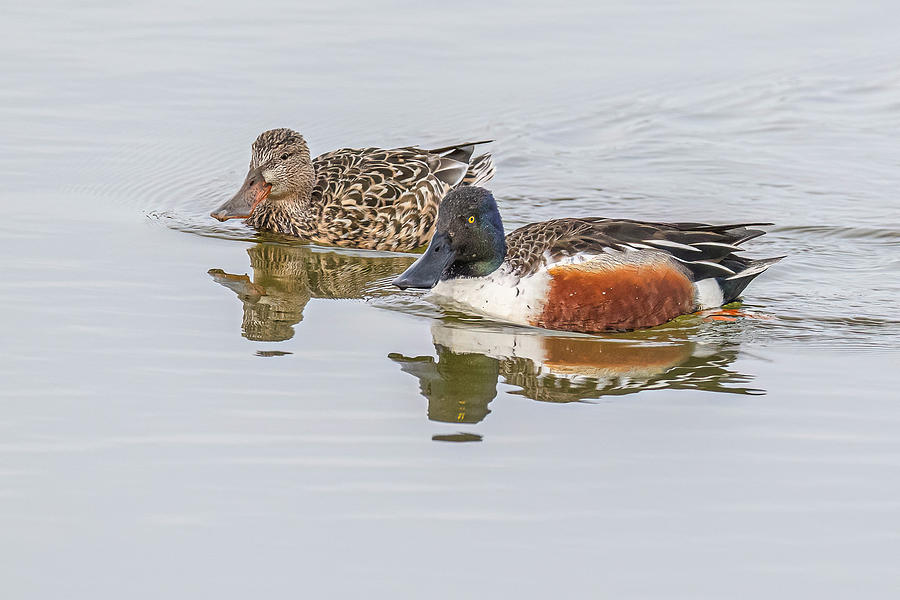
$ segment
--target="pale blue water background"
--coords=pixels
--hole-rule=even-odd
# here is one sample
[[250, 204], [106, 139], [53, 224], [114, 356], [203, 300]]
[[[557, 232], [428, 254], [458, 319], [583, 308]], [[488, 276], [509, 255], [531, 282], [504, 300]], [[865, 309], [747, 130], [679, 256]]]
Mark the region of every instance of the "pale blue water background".
[[[900, 13], [893, 3], [723, 3], [690, 1], [627, 4], [381, 3], [155, 3], [139, 7], [106, 2], [4, 4], [0, 62], [0, 171], [5, 219], [0, 224], [0, 358], [0, 594], [4, 598], [360, 597], [893, 598], [900, 587], [900, 348], [900, 35]], [[205, 215], [240, 184], [254, 136], [274, 125], [300, 129], [316, 153], [342, 146], [439, 144], [489, 137], [499, 173], [491, 185], [508, 226], [563, 215], [599, 215], [658, 220], [775, 221], [769, 235], [751, 243], [754, 256], [790, 255], [749, 287], [744, 308], [756, 317], [727, 322], [691, 317], [652, 333], [590, 339], [575, 383], [536, 377], [532, 365], [467, 350], [480, 339], [569, 348], [570, 340], [443, 313], [385, 283], [411, 259], [256, 240], [240, 223], [217, 224]]]

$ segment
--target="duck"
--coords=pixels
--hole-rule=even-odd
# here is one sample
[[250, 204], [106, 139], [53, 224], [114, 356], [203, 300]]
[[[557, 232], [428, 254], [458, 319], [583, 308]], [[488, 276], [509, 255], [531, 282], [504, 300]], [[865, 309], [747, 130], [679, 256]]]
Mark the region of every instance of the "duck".
[[389, 149], [373, 148], [344, 148], [328, 152], [312, 159], [305, 138], [293, 129], [279, 128], [262, 132], [252, 144], [249, 170], [239, 192], [209, 214], [217, 220], [242, 219], [256, 230], [293, 236], [312, 243], [371, 250], [408, 251], [424, 247], [433, 234], [438, 203], [447, 192], [460, 185], [476, 185], [490, 180], [495, 170], [490, 152], [473, 158], [474, 147], [491, 141], [466, 142], [429, 150], [414, 146]]
[[742, 244], [766, 233], [753, 227], [772, 225], [768, 222], [713, 225], [698, 223], [656, 223], [598, 217], [563, 218], [524, 225], [506, 236], [496, 201], [489, 190], [475, 186], [451, 190], [441, 202], [434, 237], [421, 257], [392, 282], [401, 289], [418, 288], [430, 290], [426, 297], [431, 302], [473, 312], [502, 322], [548, 329], [586, 333], [625, 331], [655, 327], [684, 314], [715, 308], [735, 301], [752, 280], [784, 257], [753, 260], [739, 255]]

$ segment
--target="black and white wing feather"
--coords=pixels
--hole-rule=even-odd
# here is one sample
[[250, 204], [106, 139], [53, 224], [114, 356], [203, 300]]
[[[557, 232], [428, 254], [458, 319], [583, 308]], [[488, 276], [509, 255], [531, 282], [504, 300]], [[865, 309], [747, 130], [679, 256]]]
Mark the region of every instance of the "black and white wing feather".
[[523, 276], [536, 272], [540, 268], [571, 257], [620, 252], [643, 252], [664, 253], [679, 263], [695, 282], [712, 277], [719, 282], [727, 301], [733, 299], [744, 289], [751, 279], [782, 258], [754, 260], [738, 255], [742, 244], [766, 233], [759, 228], [770, 223], [746, 223], [719, 225], [696, 223], [655, 223], [590, 217], [558, 219], [524, 226], [507, 235], [507, 262], [516, 274]]

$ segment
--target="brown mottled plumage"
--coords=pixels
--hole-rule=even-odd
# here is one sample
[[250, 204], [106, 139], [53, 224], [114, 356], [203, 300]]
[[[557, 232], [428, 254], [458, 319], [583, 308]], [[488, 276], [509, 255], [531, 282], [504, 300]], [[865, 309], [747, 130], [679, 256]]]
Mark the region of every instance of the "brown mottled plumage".
[[234, 198], [211, 214], [218, 219], [247, 218], [247, 223], [257, 229], [291, 235], [313, 242], [355, 248], [398, 251], [415, 249], [426, 244], [433, 233], [439, 200], [456, 185], [473, 185], [491, 179], [494, 170], [490, 155], [484, 154], [470, 161], [476, 142], [469, 142], [432, 150], [409, 147], [390, 149], [368, 148], [335, 150], [311, 159], [303, 135], [288, 129], [275, 129], [262, 133], [253, 144], [250, 168], [244, 185]]

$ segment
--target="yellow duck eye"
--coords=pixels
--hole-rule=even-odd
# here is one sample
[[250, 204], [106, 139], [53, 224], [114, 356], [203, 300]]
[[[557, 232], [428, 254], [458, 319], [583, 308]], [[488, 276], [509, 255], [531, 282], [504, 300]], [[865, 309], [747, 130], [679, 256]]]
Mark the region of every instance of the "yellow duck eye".
[[468, 219], [468, 221], [470, 224], [475, 222], [475, 218], [474, 216], [470, 216]]

